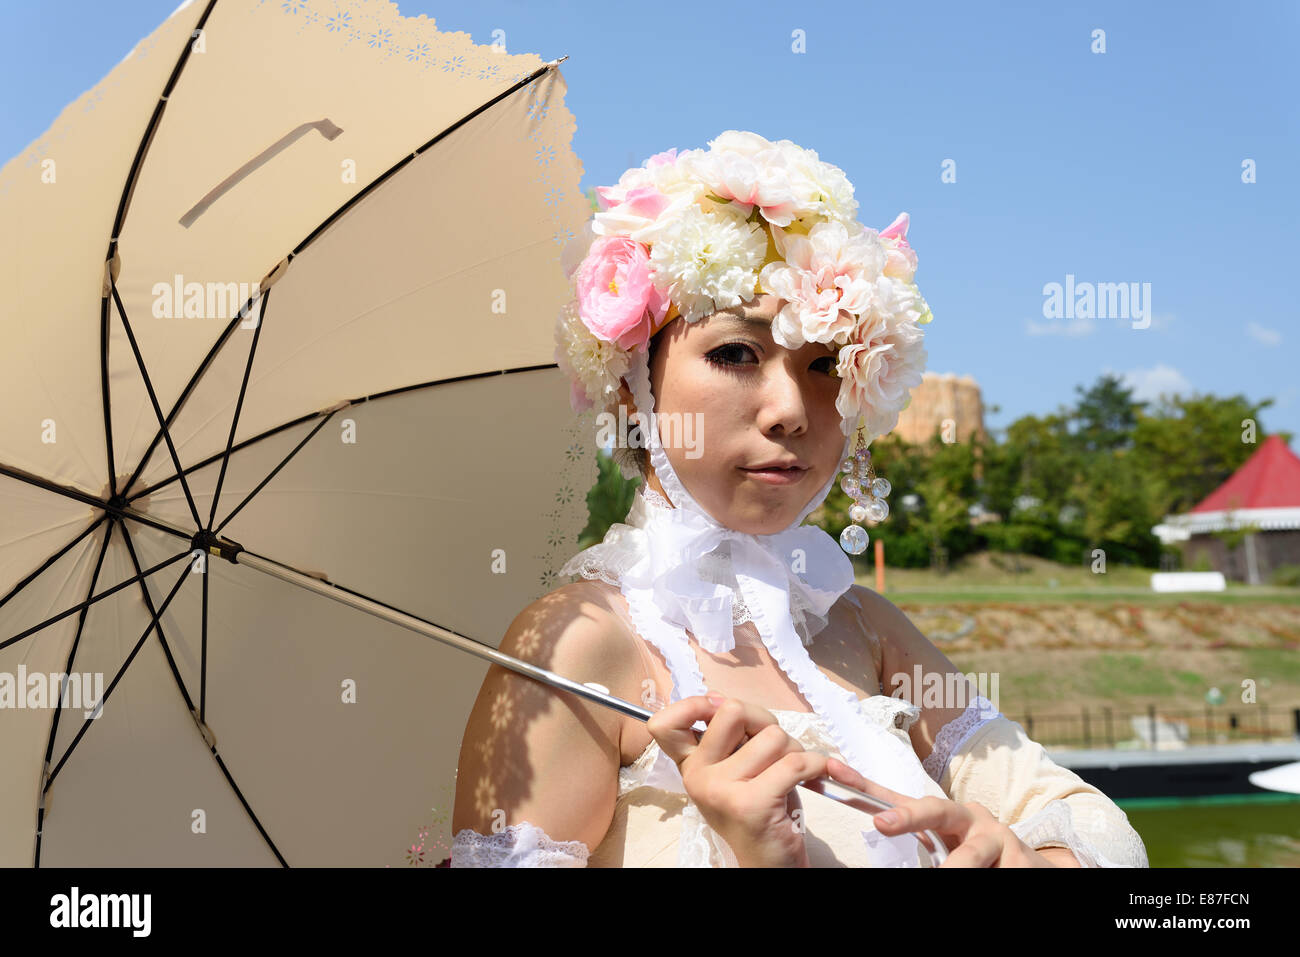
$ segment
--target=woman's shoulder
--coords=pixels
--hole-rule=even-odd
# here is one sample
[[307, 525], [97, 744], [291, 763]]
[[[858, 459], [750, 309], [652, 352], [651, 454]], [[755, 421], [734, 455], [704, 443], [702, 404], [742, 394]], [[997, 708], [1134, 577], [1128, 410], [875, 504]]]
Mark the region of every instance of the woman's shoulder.
[[509, 627], [499, 647], [501, 651], [579, 681], [595, 681], [612, 687], [611, 682], [621, 684], [624, 676], [632, 673], [634, 662], [630, 659], [624, 614], [619, 604], [623, 599], [618, 589], [601, 581], [584, 579], [560, 586], [536, 599], [519, 612]]
[[833, 645], [841, 652], [866, 646], [878, 668], [880, 664], [880, 645], [879, 630], [875, 625], [871, 598], [875, 593], [855, 583], [832, 604], [828, 617], [828, 626], [814, 636], [814, 648], [819, 646], [823, 648]]

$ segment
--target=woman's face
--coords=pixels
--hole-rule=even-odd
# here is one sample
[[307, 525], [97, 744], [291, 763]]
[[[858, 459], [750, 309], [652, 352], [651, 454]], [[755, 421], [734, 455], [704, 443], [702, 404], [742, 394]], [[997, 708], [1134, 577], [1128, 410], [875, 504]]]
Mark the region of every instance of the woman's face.
[[[783, 302], [774, 295], [762, 295], [740, 306], [723, 310], [692, 324], [678, 318], [662, 331], [650, 373], [665, 453], [687, 490], [711, 516], [725, 526], [747, 534], [774, 534], [788, 527], [838, 468], [845, 440], [835, 403], [842, 383], [836, 371], [837, 346], [810, 342], [792, 351], [773, 341], [769, 325]], [[670, 428], [665, 418], [685, 419], [698, 414], [693, 431]], [[763, 472], [760, 467], [791, 463], [802, 468]], [[652, 487], [660, 484], [651, 474]]]

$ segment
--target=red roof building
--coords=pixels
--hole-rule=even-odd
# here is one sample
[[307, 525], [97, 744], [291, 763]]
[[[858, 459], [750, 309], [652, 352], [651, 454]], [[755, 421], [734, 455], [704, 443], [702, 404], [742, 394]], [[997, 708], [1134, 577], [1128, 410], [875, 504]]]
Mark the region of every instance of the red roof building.
[[[1268, 581], [1273, 571], [1284, 564], [1300, 564], [1300, 460], [1279, 435], [1272, 435], [1220, 486], [1188, 512], [1177, 516], [1166, 516], [1164, 523], [1151, 529], [1166, 545], [1178, 545], [1183, 551], [1185, 567], [1191, 567], [1204, 555], [1213, 570], [1221, 571], [1225, 577], [1255, 584]], [[1212, 533], [1247, 529], [1241, 544], [1232, 549]]]

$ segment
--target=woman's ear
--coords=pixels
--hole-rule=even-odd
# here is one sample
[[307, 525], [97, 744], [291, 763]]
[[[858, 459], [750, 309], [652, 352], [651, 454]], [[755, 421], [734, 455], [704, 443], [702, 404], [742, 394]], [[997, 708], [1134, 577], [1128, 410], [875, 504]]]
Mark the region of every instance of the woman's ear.
[[619, 404], [627, 408], [627, 413], [629, 417], [636, 411], [635, 404], [630, 388], [625, 379], [621, 378], [618, 392]]

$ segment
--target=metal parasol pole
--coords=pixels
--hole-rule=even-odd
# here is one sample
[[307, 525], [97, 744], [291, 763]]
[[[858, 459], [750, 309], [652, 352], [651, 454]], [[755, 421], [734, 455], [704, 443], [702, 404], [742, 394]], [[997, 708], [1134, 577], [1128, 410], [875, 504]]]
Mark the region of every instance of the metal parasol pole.
[[[573, 694], [644, 722], [652, 718], [653, 712], [611, 694], [601, 684], [580, 683], [549, 670], [506, 654], [484, 643], [452, 631], [386, 604], [246, 549], [242, 545], [205, 530], [194, 534], [151, 516], [144, 516], [126, 507], [121, 510], [124, 516], [148, 521], [153, 526], [190, 540], [196, 548], [264, 573], [367, 614], [444, 643], [548, 685]], [[826, 777], [822, 777], [798, 786], [871, 814], [890, 809], [893, 804]], [[927, 837], [934, 848], [925, 848], [930, 858], [930, 866], [937, 866], [947, 858], [946, 845], [931, 828], [914, 833]], [[692, 725], [700, 733], [707, 727], [701, 720]]]

